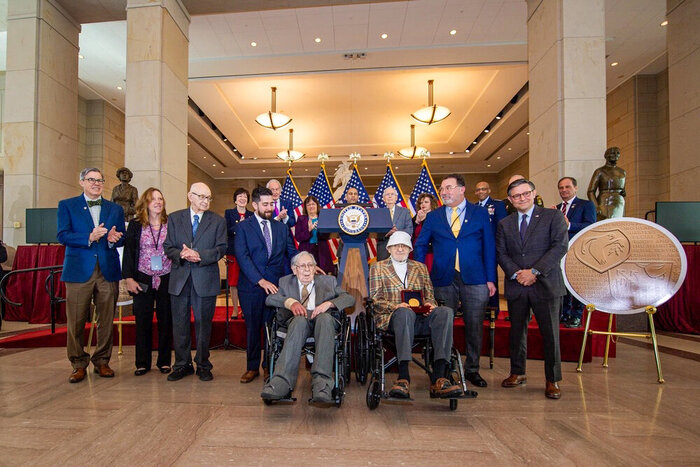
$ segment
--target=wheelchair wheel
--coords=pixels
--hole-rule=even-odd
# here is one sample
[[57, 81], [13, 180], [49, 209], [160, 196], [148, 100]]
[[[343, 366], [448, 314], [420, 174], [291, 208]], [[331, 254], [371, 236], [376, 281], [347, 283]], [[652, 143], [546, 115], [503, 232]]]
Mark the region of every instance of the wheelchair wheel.
[[369, 371], [370, 354], [368, 330], [367, 325], [367, 319], [364, 313], [360, 313], [356, 318], [355, 327], [355, 331], [356, 341], [354, 358], [356, 379], [360, 384], [365, 384], [367, 380], [367, 375]]
[[344, 333], [343, 337], [344, 341], [343, 345], [341, 366], [343, 373], [343, 381], [344, 383], [350, 380], [351, 372], [351, 359], [352, 355], [351, 344], [351, 338], [350, 327], [348, 323], [344, 328]]
[[335, 407], [340, 408], [343, 402], [345, 393], [345, 379], [341, 376], [338, 380], [338, 387], [334, 389]]
[[449, 407], [451, 411], [453, 411], [457, 409], [458, 404], [458, 400], [456, 399], [450, 399], [449, 403]]
[[370, 410], [375, 410], [379, 405], [381, 398], [379, 381], [375, 381], [369, 383], [367, 391], [366, 400], [367, 405]]

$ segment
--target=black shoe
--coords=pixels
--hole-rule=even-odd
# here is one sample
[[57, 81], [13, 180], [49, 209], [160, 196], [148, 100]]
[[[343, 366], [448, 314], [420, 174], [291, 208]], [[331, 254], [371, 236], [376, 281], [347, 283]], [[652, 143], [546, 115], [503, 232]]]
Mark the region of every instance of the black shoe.
[[213, 380], [213, 375], [209, 369], [205, 368], [201, 368], [197, 367], [196, 373], [201, 381], [209, 381]]
[[150, 369], [142, 368], [138, 368], [134, 371], [134, 375], [136, 376], [140, 376], [146, 374], [149, 370]]
[[170, 381], [177, 381], [189, 375], [194, 374], [194, 369], [191, 365], [187, 365], [189, 366], [180, 367], [174, 370], [168, 375], [167, 380]]
[[473, 372], [469, 373], [465, 373], [465, 379], [468, 381], [473, 385], [479, 387], [487, 387], [487, 382], [482, 378], [478, 372]]
[[167, 366], [160, 366], [158, 367], [160, 372], [164, 374], [167, 374], [171, 372], [171, 367], [166, 365]]

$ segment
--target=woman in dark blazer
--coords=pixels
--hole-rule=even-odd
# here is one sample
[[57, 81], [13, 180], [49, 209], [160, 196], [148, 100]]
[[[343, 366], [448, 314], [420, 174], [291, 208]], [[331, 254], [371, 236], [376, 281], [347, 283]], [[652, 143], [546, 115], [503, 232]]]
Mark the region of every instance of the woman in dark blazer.
[[[417, 210], [416, 214], [413, 218], [413, 225], [414, 225], [412, 237], [412, 243], [415, 245], [416, 240], [418, 237], [422, 228], [423, 222], [428, 213], [438, 207], [437, 199], [431, 193], [422, 193], [417, 200], [416, 205]], [[432, 269], [433, 258], [432, 247], [430, 245], [429, 251], [426, 255], [425, 263], [429, 271]], [[411, 258], [413, 256], [411, 252]]]
[[158, 325], [158, 351], [157, 366], [162, 373], [170, 373], [171, 367], [172, 318], [168, 288], [172, 261], [165, 255], [163, 247], [167, 233], [167, 214], [163, 195], [158, 189], [150, 187], [141, 196], [136, 205], [136, 213], [134, 219], [130, 222], [126, 231], [122, 265], [122, 276], [125, 280], [128, 291], [134, 296], [133, 307], [136, 328], [135, 361], [136, 366], [135, 375], [140, 376], [150, 371], [152, 360], [152, 333], [154, 301]]
[[321, 207], [317, 198], [310, 194], [304, 201], [303, 209], [304, 214], [299, 216], [295, 225], [295, 238], [298, 243], [298, 250], [310, 252], [314, 257], [318, 266], [329, 274], [333, 274], [334, 270], [334, 266], [332, 261], [329, 247], [327, 242], [328, 236], [317, 232], [318, 217]]
[[235, 257], [235, 249], [234, 242], [236, 231], [236, 227], [239, 222], [255, 214], [246, 208], [250, 198], [250, 194], [245, 188], [239, 188], [234, 192], [233, 199], [236, 208], [225, 210], [225, 217], [227, 225], [227, 248], [226, 255], [228, 274], [228, 284], [233, 305], [232, 318], [238, 317], [239, 312], [237, 288], [239, 272], [240, 269]]

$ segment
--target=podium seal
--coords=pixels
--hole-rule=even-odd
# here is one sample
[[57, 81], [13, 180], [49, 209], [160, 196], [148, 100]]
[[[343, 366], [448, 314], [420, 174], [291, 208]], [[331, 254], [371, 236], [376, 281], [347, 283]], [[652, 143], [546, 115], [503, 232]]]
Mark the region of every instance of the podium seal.
[[358, 205], [349, 205], [342, 209], [338, 215], [338, 225], [343, 232], [349, 235], [358, 235], [364, 232], [369, 227], [369, 214], [366, 209]]

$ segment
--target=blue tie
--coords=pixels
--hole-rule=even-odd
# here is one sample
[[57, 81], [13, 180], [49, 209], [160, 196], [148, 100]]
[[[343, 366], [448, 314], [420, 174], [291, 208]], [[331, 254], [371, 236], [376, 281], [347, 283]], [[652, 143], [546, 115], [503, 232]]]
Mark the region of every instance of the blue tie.
[[528, 215], [524, 214], [521, 221], [520, 226], [520, 233], [521, 241], [524, 241], [525, 234], [528, 227], [527, 219]]
[[262, 221], [263, 227], [263, 234], [268, 254], [268, 259], [271, 255], [272, 249], [270, 232], [268, 227], [268, 223], [267, 219]]
[[192, 236], [194, 240], [194, 238], [199, 225], [199, 215], [195, 214], [193, 217], [192, 232]]

